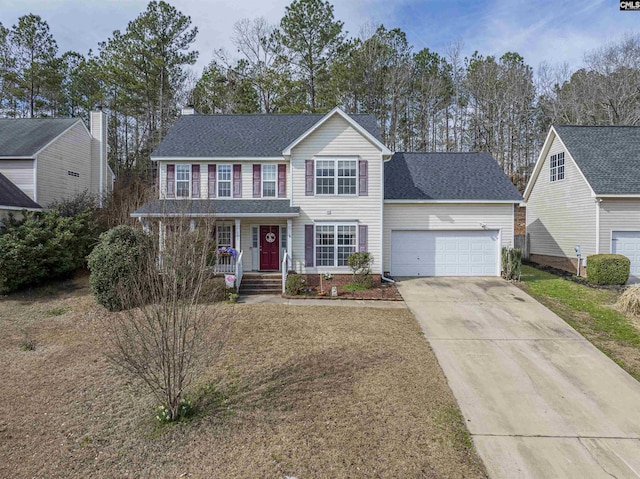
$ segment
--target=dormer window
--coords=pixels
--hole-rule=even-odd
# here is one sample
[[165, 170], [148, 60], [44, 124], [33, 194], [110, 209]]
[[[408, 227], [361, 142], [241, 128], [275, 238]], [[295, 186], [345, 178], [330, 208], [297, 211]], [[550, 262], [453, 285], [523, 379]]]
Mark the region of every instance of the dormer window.
[[559, 153], [551, 156], [550, 159], [550, 182], [553, 182], [565, 179], [565, 165], [564, 152]]

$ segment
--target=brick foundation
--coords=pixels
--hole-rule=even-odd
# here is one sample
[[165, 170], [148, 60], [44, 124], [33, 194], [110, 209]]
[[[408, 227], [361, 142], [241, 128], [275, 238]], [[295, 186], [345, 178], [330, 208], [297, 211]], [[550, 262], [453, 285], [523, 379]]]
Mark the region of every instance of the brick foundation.
[[[353, 277], [352, 274], [333, 274], [333, 278], [329, 280], [323, 279], [323, 287], [325, 291], [330, 291], [333, 286], [337, 286], [338, 290], [341, 291], [343, 286], [351, 282]], [[320, 281], [320, 274], [309, 274], [305, 275], [307, 288], [317, 288], [319, 291]], [[381, 276], [378, 274], [372, 274], [371, 276], [375, 285], [378, 286], [381, 282]]]
[[[534, 263], [560, 269], [575, 274], [577, 270], [578, 261], [577, 258], [561, 257], [534, 254], [530, 254], [529, 260]], [[586, 277], [586, 268], [581, 266], [580, 276]]]

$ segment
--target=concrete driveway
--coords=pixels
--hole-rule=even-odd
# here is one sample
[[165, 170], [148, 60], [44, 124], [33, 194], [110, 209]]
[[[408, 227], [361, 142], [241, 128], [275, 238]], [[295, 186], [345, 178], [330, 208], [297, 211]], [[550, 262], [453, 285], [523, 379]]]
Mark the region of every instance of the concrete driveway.
[[640, 384], [552, 312], [514, 286], [498, 278], [418, 278], [399, 281], [398, 287], [407, 304], [416, 316], [438, 359], [461, 408], [476, 447], [492, 478], [640, 478]]

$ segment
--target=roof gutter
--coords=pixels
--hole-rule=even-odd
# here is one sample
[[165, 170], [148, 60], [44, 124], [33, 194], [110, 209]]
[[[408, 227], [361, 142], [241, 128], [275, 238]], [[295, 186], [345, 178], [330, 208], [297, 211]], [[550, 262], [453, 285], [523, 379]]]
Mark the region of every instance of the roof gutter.
[[486, 200], [478, 199], [474, 200], [464, 199], [385, 199], [383, 203], [392, 204], [450, 204], [454, 203], [475, 204], [520, 204], [523, 200]]

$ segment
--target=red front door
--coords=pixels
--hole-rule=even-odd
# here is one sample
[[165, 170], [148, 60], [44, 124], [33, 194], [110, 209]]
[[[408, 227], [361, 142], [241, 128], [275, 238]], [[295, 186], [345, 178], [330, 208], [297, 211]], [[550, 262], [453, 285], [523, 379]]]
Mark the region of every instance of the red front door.
[[260, 270], [279, 270], [279, 226], [260, 226]]

